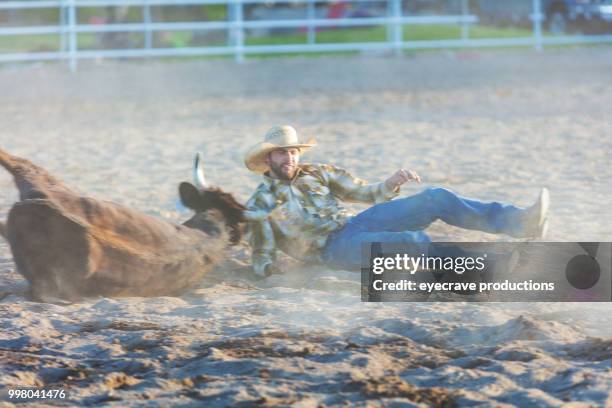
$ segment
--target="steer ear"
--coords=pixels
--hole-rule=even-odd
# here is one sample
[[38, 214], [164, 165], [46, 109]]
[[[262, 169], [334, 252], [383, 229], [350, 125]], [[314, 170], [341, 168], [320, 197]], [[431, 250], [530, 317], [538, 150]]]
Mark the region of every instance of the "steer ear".
[[201, 203], [202, 199], [198, 190], [193, 184], [186, 182], [182, 182], [179, 186], [179, 195], [182, 203], [186, 207], [196, 210], [200, 207], [202, 207]]

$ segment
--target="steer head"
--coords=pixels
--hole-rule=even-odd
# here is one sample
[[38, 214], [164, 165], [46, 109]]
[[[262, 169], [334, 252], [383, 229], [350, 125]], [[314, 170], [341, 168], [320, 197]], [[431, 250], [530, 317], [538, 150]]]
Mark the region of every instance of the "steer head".
[[188, 227], [201, 230], [208, 233], [219, 233], [218, 224], [209, 217], [210, 210], [214, 210], [221, 218], [229, 230], [231, 244], [237, 244], [240, 240], [242, 236], [242, 226], [245, 220], [244, 215], [245, 207], [241, 204], [229, 193], [227, 193], [218, 188], [209, 187], [206, 181], [201, 160], [197, 153], [194, 166], [194, 179], [195, 185], [187, 182], [182, 182], [179, 186], [179, 192], [180, 198], [184, 206], [195, 211], [195, 215], [183, 224]]

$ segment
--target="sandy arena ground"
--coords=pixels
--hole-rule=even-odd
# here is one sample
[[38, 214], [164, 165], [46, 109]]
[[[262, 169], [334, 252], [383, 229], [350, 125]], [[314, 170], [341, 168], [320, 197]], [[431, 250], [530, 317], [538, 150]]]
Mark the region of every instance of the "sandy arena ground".
[[[549, 187], [552, 197], [549, 241], [610, 241], [612, 214], [612, 137], [612, 48], [594, 48], [585, 50], [436, 53], [404, 58], [368, 56], [250, 60], [240, 66], [228, 61], [194, 62], [108, 62], [82, 65], [74, 76], [60, 66], [0, 66], [0, 147], [31, 159], [80, 190], [177, 222], [188, 218], [176, 208], [176, 184], [190, 178], [193, 152], [203, 151], [210, 181], [246, 200], [259, 181], [242, 166], [242, 153], [274, 124], [293, 123], [304, 136], [316, 135], [320, 144], [304, 160], [336, 163], [369, 180], [379, 181], [401, 166], [419, 171], [425, 183], [403, 187], [403, 194], [413, 194], [428, 186], [445, 186], [468, 196], [531, 204], [541, 186]], [[583, 401], [586, 406], [612, 406], [612, 306], [608, 304], [538, 303], [431, 303], [363, 304], [359, 297], [359, 276], [350, 272], [303, 268], [260, 282], [219, 272], [182, 297], [94, 299], [68, 305], [32, 303], [23, 296], [27, 284], [15, 270], [7, 243], [0, 241], [0, 387], [65, 387], [70, 397], [64, 404], [124, 406], [161, 405], [191, 406], [294, 405], [304, 407], [346, 404], [497, 406], [563, 406], [568, 401]], [[437, 222], [428, 229], [434, 239], [499, 241], [511, 238], [461, 230]], [[0, 172], [0, 219], [4, 219], [17, 194], [8, 173]]]

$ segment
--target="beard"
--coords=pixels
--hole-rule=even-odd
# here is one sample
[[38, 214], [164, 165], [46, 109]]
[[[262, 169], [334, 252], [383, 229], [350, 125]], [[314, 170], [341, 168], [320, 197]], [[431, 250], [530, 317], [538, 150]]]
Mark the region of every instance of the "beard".
[[274, 174], [277, 178], [285, 180], [291, 180], [295, 174], [297, 168], [297, 164], [293, 165], [286, 163], [279, 164], [275, 163], [269, 163], [270, 170], [272, 174]]

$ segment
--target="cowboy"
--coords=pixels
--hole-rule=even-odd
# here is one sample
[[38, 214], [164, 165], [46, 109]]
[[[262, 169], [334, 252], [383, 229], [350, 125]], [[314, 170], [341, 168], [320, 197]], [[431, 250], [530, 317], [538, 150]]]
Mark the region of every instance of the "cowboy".
[[[301, 143], [293, 126], [273, 126], [265, 136], [265, 140], [249, 149], [243, 161], [248, 169], [262, 175], [263, 180], [247, 203], [247, 209], [251, 211], [249, 232], [254, 273], [262, 277], [280, 272], [275, 262], [277, 249], [298, 260], [321, 262], [333, 268], [358, 270], [361, 266], [361, 244], [365, 242], [400, 243], [426, 243], [431, 241], [422, 230], [438, 219], [455, 226], [492, 233], [504, 233], [514, 237], [543, 237], [546, 233], [549, 198], [547, 189], [542, 190], [536, 203], [526, 209], [498, 202], [484, 202], [462, 197], [445, 188], [427, 188], [418, 194], [397, 199], [401, 186], [408, 182], [421, 182], [420, 176], [412, 170], [400, 169], [383, 182], [369, 184], [353, 176], [342, 168], [327, 164], [300, 164], [300, 155], [317, 144], [314, 139]], [[358, 202], [374, 205], [357, 215], [350, 214], [340, 202]]]

